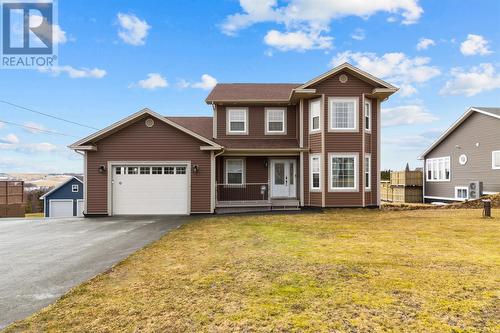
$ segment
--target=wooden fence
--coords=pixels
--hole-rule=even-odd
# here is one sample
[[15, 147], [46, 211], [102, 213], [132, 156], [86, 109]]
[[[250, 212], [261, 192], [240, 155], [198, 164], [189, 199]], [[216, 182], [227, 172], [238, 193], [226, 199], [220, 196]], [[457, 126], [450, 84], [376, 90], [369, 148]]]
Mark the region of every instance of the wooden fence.
[[24, 183], [21, 181], [0, 181], [0, 217], [24, 217], [25, 211], [24, 188]]

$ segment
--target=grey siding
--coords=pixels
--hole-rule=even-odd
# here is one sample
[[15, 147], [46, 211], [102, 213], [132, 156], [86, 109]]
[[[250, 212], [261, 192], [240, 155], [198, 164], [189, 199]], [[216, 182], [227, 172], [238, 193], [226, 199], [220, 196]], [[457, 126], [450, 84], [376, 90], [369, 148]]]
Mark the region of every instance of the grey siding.
[[[500, 170], [492, 170], [492, 151], [500, 150], [500, 120], [489, 116], [474, 112], [458, 127], [450, 134], [437, 146], [425, 156], [426, 159], [431, 158], [450, 156], [451, 174], [451, 181], [447, 182], [431, 182], [425, 181], [425, 196], [451, 198], [455, 198], [455, 186], [467, 186], [469, 182], [478, 180], [483, 182], [483, 191], [490, 192], [500, 192]], [[466, 165], [460, 165], [458, 160], [461, 154], [467, 155], [468, 159]], [[476, 148], [476, 143], [480, 144]], [[456, 148], [457, 144], [460, 148]]]

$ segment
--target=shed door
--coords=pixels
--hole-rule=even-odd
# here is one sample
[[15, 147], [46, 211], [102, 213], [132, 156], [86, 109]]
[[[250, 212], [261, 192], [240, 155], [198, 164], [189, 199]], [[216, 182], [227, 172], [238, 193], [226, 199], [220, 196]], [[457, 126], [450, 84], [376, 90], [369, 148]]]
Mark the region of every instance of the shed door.
[[83, 217], [84, 215], [83, 216], [84, 206], [84, 201], [82, 200], [77, 200], [77, 216], [79, 217]]
[[69, 199], [70, 200], [49, 200], [49, 217], [73, 217], [73, 200]]
[[129, 165], [125, 166], [114, 166], [112, 171], [113, 173], [112, 186], [112, 211], [113, 215], [180, 215], [189, 214], [189, 175], [187, 165], [156, 165], [152, 166], [136, 165]]

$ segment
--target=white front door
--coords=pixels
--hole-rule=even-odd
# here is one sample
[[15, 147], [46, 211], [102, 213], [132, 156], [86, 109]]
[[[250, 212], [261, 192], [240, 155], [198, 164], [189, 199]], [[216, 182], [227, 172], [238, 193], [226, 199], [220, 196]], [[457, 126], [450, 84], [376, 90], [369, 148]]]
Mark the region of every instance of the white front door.
[[296, 197], [296, 160], [291, 160], [278, 159], [274, 160], [271, 160], [271, 196], [274, 197], [287, 198]]

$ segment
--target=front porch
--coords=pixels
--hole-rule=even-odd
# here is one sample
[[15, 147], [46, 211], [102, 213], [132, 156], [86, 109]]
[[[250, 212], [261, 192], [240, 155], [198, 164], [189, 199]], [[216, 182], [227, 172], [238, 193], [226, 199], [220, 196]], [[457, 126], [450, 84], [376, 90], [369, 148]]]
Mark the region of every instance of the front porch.
[[264, 211], [273, 210], [300, 210], [300, 205], [299, 192], [300, 194], [299, 166], [300, 160], [295, 156], [281, 156], [277, 157], [259, 156], [219, 156], [216, 161], [216, 200], [215, 204], [216, 212]]

